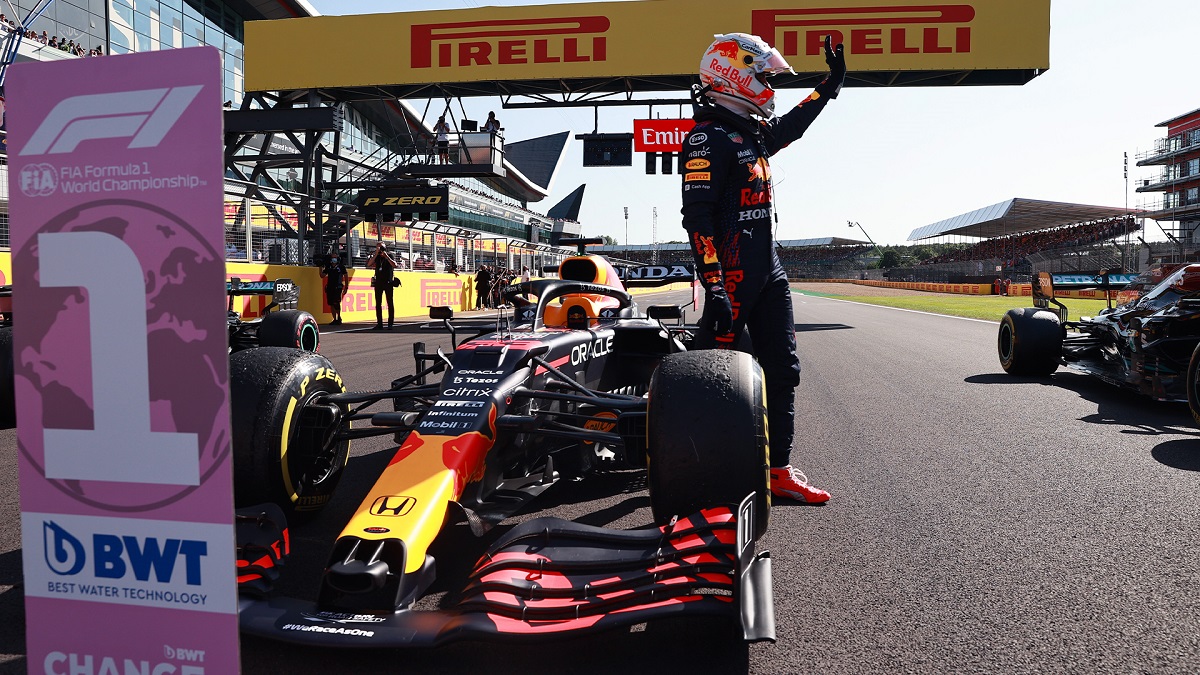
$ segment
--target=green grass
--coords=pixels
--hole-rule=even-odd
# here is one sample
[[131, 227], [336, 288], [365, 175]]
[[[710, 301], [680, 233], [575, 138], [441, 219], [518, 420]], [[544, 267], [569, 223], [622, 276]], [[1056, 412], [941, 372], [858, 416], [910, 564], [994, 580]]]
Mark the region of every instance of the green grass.
[[[803, 295], [820, 296], [870, 304], [955, 316], [995, 321], [999, 322], [1009, 309], [1033, 306], [1031, 297], [977, 296], [947, 294], [931, 294], [927, 296], [885, 297], [866, 297], [849, 294], [843, 295], [797, 291]], [[1094, 316], [1107, 306], [1104, 300], [1063, 298], [1059, 300], [1069, 309], [1069, 320], [1076, 321], [1081, 316]], [[854, 289], [849, 285], [848, 292]]]

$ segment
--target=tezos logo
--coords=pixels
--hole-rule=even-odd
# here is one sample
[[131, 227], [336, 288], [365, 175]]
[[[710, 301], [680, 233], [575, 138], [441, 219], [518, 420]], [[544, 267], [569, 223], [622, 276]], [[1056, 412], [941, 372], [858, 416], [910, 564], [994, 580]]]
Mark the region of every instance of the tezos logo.
[[[179, 558], [183, 558], [183, 571], [187, 585], [201, 585], [201, 558], [207, 555], [207, 545], [205, 541], [93, 533], [91, 539], [92, 574], [97, 578], [122, 579], [130, 573], [139, 581], [153, 580], [162, 583], [170, 583], [174, 576]], [[43, 526], [45, 559], [50, 570], [57, 575], [64, 576], [79, 574], [88, 562], [88, 551], [83, 542], [53, 521], [44, 521]]]
[[56, 191], [58, 181], [55, 169], [51, 164], [29, 164], [21, 169], [19, 176], [19, 185], [23, 194], [29, 197], [42, 197], [52, 195]]
[[71, 153], [85, 140], [132, 137], [127, 148], [152, 148], [157, 146], [180, 118], [204, 85], [189, 86], [73, 96], [62, 100], [52, 109], [18, 154], [22, 156]]

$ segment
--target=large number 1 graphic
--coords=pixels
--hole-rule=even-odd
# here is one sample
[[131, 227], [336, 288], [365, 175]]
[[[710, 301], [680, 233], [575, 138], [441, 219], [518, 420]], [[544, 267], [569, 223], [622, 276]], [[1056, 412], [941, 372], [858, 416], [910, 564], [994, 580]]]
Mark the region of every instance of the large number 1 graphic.
[[99, 232], [39, 233], [38, 238], [40, 287], [84, 287], [88, 293], [94, 429], [43, 429], [46, 478], [182, 485], [198, 485], [200, 472], [197, 434], [150, 431], [149, 377], [145, 288], [140, 261], [124, 241], [112, 235]]

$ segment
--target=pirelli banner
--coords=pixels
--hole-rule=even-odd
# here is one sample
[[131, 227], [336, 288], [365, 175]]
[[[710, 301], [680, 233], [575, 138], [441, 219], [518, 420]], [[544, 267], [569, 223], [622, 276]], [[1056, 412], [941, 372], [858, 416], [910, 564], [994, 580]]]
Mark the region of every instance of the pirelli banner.
[[364, 215], [387, 214], [396, 214], [395, 217], [404, 219], [417, 218], [433, 220], [443, 220], [449, 218], [449, 187], [408, 188], [395, 188], [359, 191], [354, 203]]
[[[747, 32], [759, 35], [779, 49], [799, 74], [826, 71], [820, 44], [826, 34], [845, 44], [854, 85], [853, 73], [957, 73], [957, 77], [908, 78], [904, 84], [953, 84], [1022, 83], [1049, 67], [1049, 0], [977, 0], [932, 4], [899, 4], [877, 0], [647, 0], [631, 2], [609, 2], [315, 17], [245, 23], [245, 84], [248, 91], [440, 83], [660, 77], [664, 87], [686, 87], [714, 33]], [[970, 79], [974, 70], [1017, 73], [1021, 76]], [[875, 86], [898, 83], [878, 76], [866, 81]], [[328, 45], [370, 45], [359, 49], [324, 49]]]

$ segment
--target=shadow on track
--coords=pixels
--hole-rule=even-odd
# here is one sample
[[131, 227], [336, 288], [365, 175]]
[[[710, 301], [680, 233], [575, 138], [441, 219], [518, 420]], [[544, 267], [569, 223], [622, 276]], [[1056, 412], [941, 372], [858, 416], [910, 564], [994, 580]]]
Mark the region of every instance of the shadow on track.
[[[1188, 471], [1200, 471], [1200, 442], [1196, 439], [1179, 439], [1161, 443], [1151, 450], [1151, 455], [1155, 460], [1168, 467]], [[1200, 437], [1200, 433], [1195, 435]]]
[[854, 329], [854, 327], [843, 324], [794, 324], [796, 333], [807, 332], [815, 332], [833, 330], [841, 330]]
[[1084, 399], [1097, 405], [1096, 413], [1084, 416], [1079, 420], [1092, 424], [1121, 426], [1124, 434], [1152, 436], [1167, 434], [1189, 434], [1195, 432], [1190, 415], [1185, 404], [1155, 401], [1138, 393], [1106, 383], [1092, 376], [1061, 369], [1050, 377], [1026, 377], [997, 373], [976, 375], [963, 379], [970, 384], [1005, 385], [1025, 385], [1034, 384], [1054, 387], [1074, 392]]

